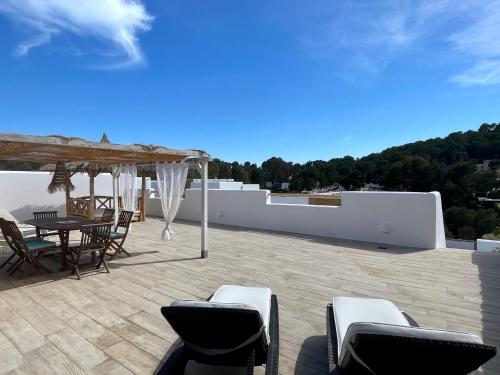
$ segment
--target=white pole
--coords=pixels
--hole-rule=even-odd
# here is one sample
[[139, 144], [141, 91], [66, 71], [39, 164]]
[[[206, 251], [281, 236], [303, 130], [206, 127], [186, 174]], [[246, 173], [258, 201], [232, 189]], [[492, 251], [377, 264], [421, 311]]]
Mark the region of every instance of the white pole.
[[208, 180], [208, 161], [202, 161], [201, 170], [202, 183], [201, 186], [201, 258], [208, 258]]
[[118, 166], [114, 168], [112, 176], [113, 178], [113, 195], [114, 215], [114, 226], [116, 227], [118, 223], [119, 210], [118, 205], [118, 180], [120, 172], [120, 167]]

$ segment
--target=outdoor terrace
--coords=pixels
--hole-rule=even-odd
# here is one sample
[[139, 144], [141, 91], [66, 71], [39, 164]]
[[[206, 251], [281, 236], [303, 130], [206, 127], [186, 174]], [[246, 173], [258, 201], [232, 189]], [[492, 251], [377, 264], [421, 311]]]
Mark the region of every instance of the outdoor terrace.
[[[174, 225], [175, 237], [169, 242], [159, 241], [162, 224], [161, 220], [148, 218], [146, 222], [135, 224], [125, 246], [134, 256], [119, 258], [109, 262], [111, 273], [90, 273], [79, 281], [65, 273], [40, 274], [28, 266], [10, 278], [0, 269], [0, 373], [23, 374], [130, 374], [151, 374], [157, 369], [177, 337], [160, 314], [160, 307], [180, 298], [206, 298], [222, 284], [269, 286], [278, 297], [280, 321], [280, 373], [288, 375], [327, 374], [325, 323], [326, 305], [333, 296], [348, 295], [379, 297], [392, 300], [423, 326], [471, 332], [482, 336], [485, 342], [500, 346], [500, 256], [451, 249], [435, 250], [421, 250], [393, 247], [382, 249], [373, 244], [221, 226], [211, 226], [209, 239], [210, 249], [208, 259], [200, 259], [200, 227], [194, 223], [178, 222]], [[498, 356], [485, 366], [484, 374], [500, 374], [500, 360]]]

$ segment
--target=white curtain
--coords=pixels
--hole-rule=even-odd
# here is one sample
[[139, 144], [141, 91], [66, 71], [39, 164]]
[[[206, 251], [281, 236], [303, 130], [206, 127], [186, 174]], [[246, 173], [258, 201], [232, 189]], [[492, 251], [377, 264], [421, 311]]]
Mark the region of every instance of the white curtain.
[[170, 240], [173, 233], [171, 229], [171, 225], [177, 213], [182, 200], [189, 167], [188, 163], [182, 162], [177, 163], [166, 163], [162, 164], [158, 163], [156, 165], [157, 180], [159, 193], [161, 199], [162, 209], [165, 221], [165, 227], [162, 232], [161, 239], [164, 240]]
[[136, 185], [137, 169], [135, 164], [131, 164], [127, 165], [120, 165], [119, 186], [119, 191], [122, 198], [123, 209], [129, 211], [136, 211], [136, 206], [137, 192]]

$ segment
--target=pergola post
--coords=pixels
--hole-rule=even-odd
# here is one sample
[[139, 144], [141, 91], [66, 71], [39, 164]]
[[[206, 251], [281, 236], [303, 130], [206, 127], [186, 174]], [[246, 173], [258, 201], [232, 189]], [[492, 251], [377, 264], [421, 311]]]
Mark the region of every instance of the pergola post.
[[140, 216], [139, 221], [145, 221], [145, 200], [146, 180], [146, 172], [144, 169], [140, 169], [139, 171], [138, 169], [138, 175], [140, 175], [141, 179], [141, 198], [139, 208], [140, 212]]
[[204, 159], [201, 163], [201, 175], [202, 179], [201, 188], [201, 258], [208, 258], [208, 161]]
[[89, 205], [88, 214], [90, 219], [94, 219], [95, 215], [95, 186], [94, 181], [96, 174], [97, 174], [95, 169], [91, 168], [87, 169], [87, 173], [89, 177]]
[[116, 228], [116, 226], [118, 222], [119, 211], [118, 198], [118, 180], [120, 172], [120, 167], [116, 166], [113, 170], [112, 176], [113, 180], [113, 197], [114, 217], [114, 225]]
[[66, 216], [70, 216], [70, 198], [71, 200], [70, 193], [70, 188], [66, 183], [65, 188], [66, 206]]

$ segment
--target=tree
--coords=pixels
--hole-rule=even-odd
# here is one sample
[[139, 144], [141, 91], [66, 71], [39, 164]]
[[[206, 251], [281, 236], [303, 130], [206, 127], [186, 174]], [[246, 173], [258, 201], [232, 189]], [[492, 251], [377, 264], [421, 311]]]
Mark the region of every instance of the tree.
[[233, 162], [231, 166], [233, 179], [236, 181], [239, 181], [245, 183], [249, 183], [250, 179], [248, 173], [243, 166], [242, 166], [237, 162]]
[[268, 176], [273, 183], [278, 183], [288, 181], [292, 174], [292, 163], [285, 162], [282, 158], [276, 157], [272, 157], [262, 163], [262, 168], [267, 178]]
[[478, 239], [484, 235], [494, 231], [497, 225], [498, 219], [496, 211], [493, 209], [480, 209], [476, 211], [473, 223], [473, 227]]

